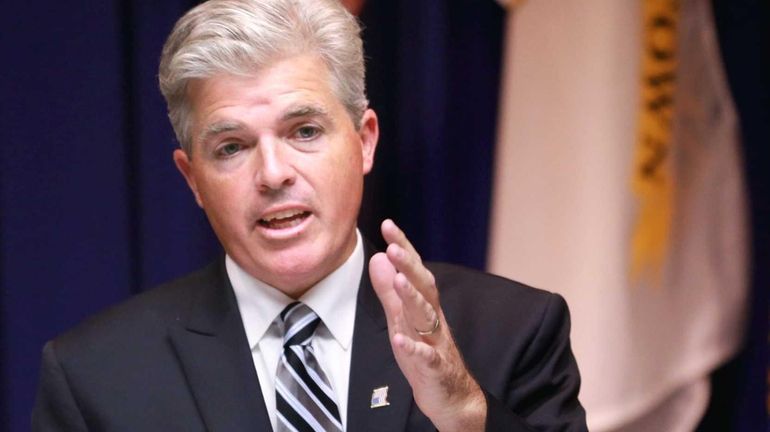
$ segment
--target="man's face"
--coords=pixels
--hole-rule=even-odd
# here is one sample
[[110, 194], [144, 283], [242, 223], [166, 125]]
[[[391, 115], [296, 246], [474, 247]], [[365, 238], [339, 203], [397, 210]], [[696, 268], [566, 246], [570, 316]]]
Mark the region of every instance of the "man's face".
[[191, 109], [192, 157], [176, 149], [174, 159], [228, 254], [251, 275], [296, 298], [343, 263], [352, 252], [356, 242], [355, 229], [363, 188], [363, 176], [371, 170], [378, 133], [377, 117], [372, 110], [365, 111], [360, 131], [356, 129], [344, 107], [331, 90], [328, 71], [322, 61], [313, 56], [296, 56], [278, 62], [251, 76], [220, 75], [189, 83], [188, 92]]

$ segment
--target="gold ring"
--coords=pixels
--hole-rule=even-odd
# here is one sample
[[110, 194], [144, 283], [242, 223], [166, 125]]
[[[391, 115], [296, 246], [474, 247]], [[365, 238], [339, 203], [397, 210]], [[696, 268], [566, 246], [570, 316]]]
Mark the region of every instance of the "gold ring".
[[436, 332], [440, 325], [440, 321], [438, 316], [436, 316], [436, 318], [432, 328], [430, 330], [426, 331], [421, 331], [415, 328], [415, 330], [419, 335], [424, 336], [430, 335]]

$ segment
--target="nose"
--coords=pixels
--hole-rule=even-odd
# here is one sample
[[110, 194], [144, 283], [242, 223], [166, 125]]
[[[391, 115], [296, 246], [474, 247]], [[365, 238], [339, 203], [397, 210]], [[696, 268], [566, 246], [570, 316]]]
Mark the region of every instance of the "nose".
[[293, 184], [296, 178], [296, 173], [292, 164], [291, 158], [285, 146], [282, 146], [280, 140], [270, 139], [259, 143], [259, 150], [260, 162], [256, 172], [256, 182], [260, 191], [265, 192], [277, 191]]

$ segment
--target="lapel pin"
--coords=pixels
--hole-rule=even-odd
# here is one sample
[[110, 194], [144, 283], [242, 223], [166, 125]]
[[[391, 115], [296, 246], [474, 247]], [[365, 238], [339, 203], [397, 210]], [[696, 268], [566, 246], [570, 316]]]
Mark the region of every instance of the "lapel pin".
[[373, 408], [377, 408], [384, 407], [390, 405], [387, 399], [388, 393], [388, 386], [385, 386], [373, 389], [371, 400], [370, 408], [375, 409]]

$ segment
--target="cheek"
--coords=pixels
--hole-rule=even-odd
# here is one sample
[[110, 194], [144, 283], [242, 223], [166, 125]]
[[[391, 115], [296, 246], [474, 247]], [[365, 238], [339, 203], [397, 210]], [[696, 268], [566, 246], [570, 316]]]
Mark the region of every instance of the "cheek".
[[344, 193], [346, 190], [350, 192], [350, 189], [356, 182], [361, 180], [363, 176], [362, 167], [362, 157], [360, 153], [350, 150], [337, 153], [327, 164], [328, 177], [330, 181], [335, 183], [335, 186]]
[[231, 178], [209, 178], [199, 189], [204, 208], [209, 216], [223, 221], [232, 219], [241, 215], [247, 201], [247, 197], [244, 190], [244, 183]]
[[357, 214], [359, 209], [363, 186], [362, 158], [358, 155], [353, 155], [349, 154], [344, 157], [339, 159], [331, 171], [329, 184], [334, 185], [331, 192], [334, 196], [337, 211], [346, 216], [353, 214]]

